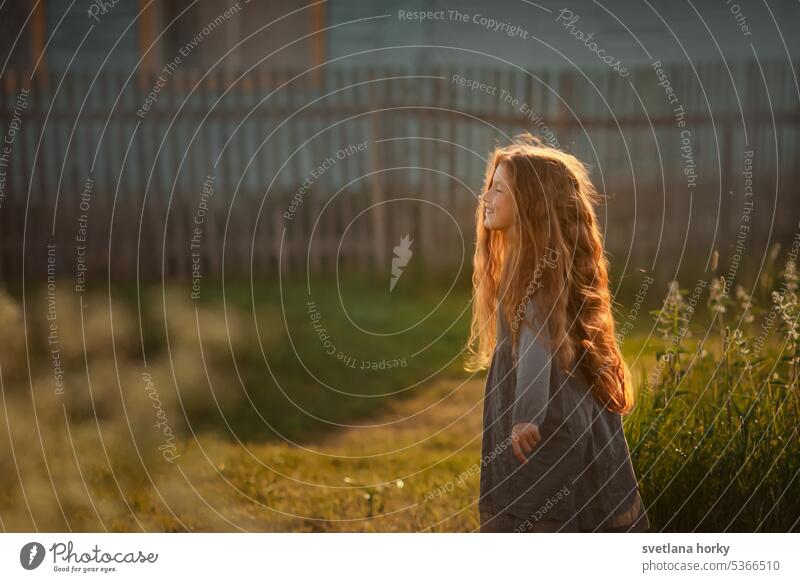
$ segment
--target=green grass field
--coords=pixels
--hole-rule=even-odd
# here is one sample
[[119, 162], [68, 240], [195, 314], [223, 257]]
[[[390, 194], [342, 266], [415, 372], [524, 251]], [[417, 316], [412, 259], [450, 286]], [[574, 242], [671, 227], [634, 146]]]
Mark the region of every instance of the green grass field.
[[[19, 298], [3, 293], [0, 304], [4, 414], [0, 416], [0, 516], [4, 530], [151, 531], [471, 531], [477, 528], [478, 471], [484, 374], [466, 375], [459, 355], [467, 333], [469, 288], [435, 281], [397, 287], [391, 296], [383, 283], [351, 275], [344, 281], [300, 281], [265, 284], [251, 291], [248, 285], [205, 286], [202, 300], [193, 302], [181, 288], [120, 289], [75, 299], [66, 283], [57, 286], [49, 311], [46, 288], [28, 291], [24, 312]], [[639, 394], [635, 411], [625, 418], [625, 428], [653, 531], [797, 531], [800, 514], [800, 468], [796, 278], [793, 270], [772, 268], [750, 300], [734, 289], [726, 296], [712, 280], [691, 312], [692, 290], [652, 290], [661, 308], [654, 314], [643, 308], [624, 338], [623, 349], [636, 378]], [[55, 380], [55, 359], [64, 378], [61, 392]], [[619, 300], [622, 320], [630, 303]]]

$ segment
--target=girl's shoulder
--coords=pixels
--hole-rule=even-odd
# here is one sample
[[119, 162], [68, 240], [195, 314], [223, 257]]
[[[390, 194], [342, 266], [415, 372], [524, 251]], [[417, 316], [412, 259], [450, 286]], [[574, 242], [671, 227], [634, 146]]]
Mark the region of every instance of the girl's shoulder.
[[536, 302], [530, 300], [525, 307], [523, 319], [520, 309], [516, 316], [519, 320], [518, 325], [518, 341], [526, 345], [537, 343], [544, 346], [550, 346], [550, 335], [547, 317], [548, 311]]
[[542, 328], [546, 329], [548, 327], [544, 324], [547, 324], [549, 311], [537, 301], [529, 300], [525, 308], [525, 320], [534, 331], [538, 330]]

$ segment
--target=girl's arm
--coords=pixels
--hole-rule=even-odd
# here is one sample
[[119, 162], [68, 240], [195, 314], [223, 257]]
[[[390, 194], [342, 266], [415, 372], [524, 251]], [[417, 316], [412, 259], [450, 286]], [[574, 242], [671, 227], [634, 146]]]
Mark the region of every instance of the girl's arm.
[[527, 303], [525, 316], [530, 325], [524, 325], [519, 329], [516, 371], [516, 384], [515, 397], [512, 415], [512, 446], [514, 455], [522, 463], [528, 462], [526, 455], [532, 452], [541, 439], [539, 428], [544, 421], [549, 395], [551, 356], [549, 330], [544, 318], [538, 317], [533, 302]]
[[544, 420], [550, 391], [551, 353], [548, 327], [535, 308], [533, 301], [529, 301], [526, 307], [526, 318], [530, 325], [520, 323], [518, 342], [516, 373], [516, 386], [512, 425], [532, 423], [540, 427]]

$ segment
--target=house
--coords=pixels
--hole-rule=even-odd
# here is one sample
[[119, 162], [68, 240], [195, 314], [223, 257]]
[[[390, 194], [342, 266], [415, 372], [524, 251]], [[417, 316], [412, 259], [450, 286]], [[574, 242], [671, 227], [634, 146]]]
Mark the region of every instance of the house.
[[[79, 69], [156, 70], [180, 57], [182, 67], [206, 70], [216, 67], [239, 70], [308, 69], [332, 62], [339, 66], [382, 65], [461, 67], [467, 64], [497, 64], [505, 62], [529, 69], [601, 67], [598, 50], [631, 68], [657, 59], [664, 64], [722, 60], [750, 60], [755, 50], [761, 60], [800, 55], [800, 40], [787, 25], [800, 22], [800, 3], [788, 0], [760, 4], [727, 0], [710, 3], [647, 2], [574, 0], [570, 2], [508, 0], [447, 2], [440, 0], [334, 0], [291, 4], [266, 0], [101, 0], [7, 0], [0, 9], [0, 54], [8, 56], [7, 69]], [[594, 41], [597, 51], [586, 48]]]

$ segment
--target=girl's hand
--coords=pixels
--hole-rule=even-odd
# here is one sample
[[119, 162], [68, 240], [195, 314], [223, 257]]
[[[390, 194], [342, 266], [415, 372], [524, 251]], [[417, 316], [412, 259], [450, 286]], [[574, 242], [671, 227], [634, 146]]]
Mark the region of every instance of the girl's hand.
[[541, 439], [538, 425], [531, 423], [518, 423], [512, 427], [512, 443], [513, 453], [521, 463], [526, 463], [528, 460], [525, 454], [532, 452]]

